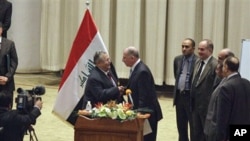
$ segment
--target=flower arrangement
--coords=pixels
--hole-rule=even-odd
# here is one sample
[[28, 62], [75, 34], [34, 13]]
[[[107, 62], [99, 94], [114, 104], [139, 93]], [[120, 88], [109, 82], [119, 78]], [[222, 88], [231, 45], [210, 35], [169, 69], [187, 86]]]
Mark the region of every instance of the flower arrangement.
[[[78, 110], [78, 115], [82, 115], [89, 116], [93, 118], [109, 118], [121, 121], [132, 120], [136, 118], [143, 118], [145, 119], [150, 117], [150, 114], [149, 114], [151, 111], [147, 109], [143, 109], [139, 110], [140, 109], [134, 110], [132, 110], [132, 108], [133, 104], [130, 104], [129, 105], [128, 100], [127, 98], [125, 103], [123, 103], [117, 104], [116, 101], [112, 100], [105, 104], [101, 103], [97, 103], [93, 109], [89, 110], [83, 109], [85, 110]], [[127, 93], [126, 94], [132, 102], [133, 103], [133, 98], [132, 100], [131, 93], [132, 93], [130, 89], [127, 89], [125, 93]], [[144, 110], [144, 114], [140, 113]]]
[[135, 111], [131, 110], [131, 104], [125, 103], [116, 104], [116, 101], [109, 101], [109, 102], [103, 105], [104, 104], [100, 103], [96, 104], [94, 108], [92, 110], [90, 115], [94, 118], [108, 118], [115, 119], [121, 121], [132, 120], [136, 118], [137, 117], [137, 113]]

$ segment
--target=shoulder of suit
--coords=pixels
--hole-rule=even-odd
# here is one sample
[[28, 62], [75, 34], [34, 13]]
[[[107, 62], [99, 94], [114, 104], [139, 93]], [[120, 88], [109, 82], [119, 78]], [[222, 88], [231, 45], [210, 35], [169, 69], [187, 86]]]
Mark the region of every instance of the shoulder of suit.
[[194, 59], [196, 59], [197, 61], [198, 57], [195, 53], [194, 55]]
[[216, 65], [218, 64], [218, 60], [214, 57], [213, 58], [213, 64]]
[[6, 5], [10, 6], [11, 4], [12, 6], [12, 2], [6, 1]]
[[175, 59], [180, 59], [184, 57], [183, 55], [179, 55], [174, 58]]
[[13, 43], [13, 41], [6, 38], [2, 37], [2, 42], [11, 43]]

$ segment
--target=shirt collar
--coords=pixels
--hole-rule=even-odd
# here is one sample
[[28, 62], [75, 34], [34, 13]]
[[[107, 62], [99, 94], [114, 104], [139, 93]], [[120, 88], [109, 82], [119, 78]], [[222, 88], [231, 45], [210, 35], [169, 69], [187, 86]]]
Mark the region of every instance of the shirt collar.
[[235, 72], [233, 73], [228, 76], [227, 75], [227, 79], [232, 77], [238, 74], [238, 72]]
[[131, 68], [132, 72], [133, 71], [137, 64], [141, 61], [140, 58], [134, 63], [134, 64]]
[[106, 75], [107, 75], [109, 71], [104, 71], [100, 68], [96, 66], [99, 70], [100, 70]]
[[194, 54], [193, 54], [189, 56], [188, 57], [184, 56], [183, 60], [188, 60], [188, 62], [191, 62], [194, 56]]
[[210, 59], [212, 56], [213, 55], [210, 56], [206, 59], [201, 61], [205, 62], [204, 63], [204, 64], [208, 64], [207, 63]]

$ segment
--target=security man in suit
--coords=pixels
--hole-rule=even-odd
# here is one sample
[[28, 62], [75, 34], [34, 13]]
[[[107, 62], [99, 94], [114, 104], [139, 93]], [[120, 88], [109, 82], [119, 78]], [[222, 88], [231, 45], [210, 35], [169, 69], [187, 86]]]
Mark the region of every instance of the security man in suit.
[[204, 131], [207, 141], [215, 141], [216, 139], [216, 130], [215, 130], [217, 126], [216, 124], [217, 114], [217, 108], [218, 96], [220, 92], [221, 86], [225, 81], [222, 70], [223, 66], [223, 62], [227, 57], [234, 56], [234, 54], [230, 49], [226, 48], [224, 49], [222, 49], [218, 54], [218, 63], [216, 69], [216, 77], [214, 85], [214, 90], [211, 96], [209, 103], [206, 119], [205, 124]]
[[205, 141], [204, 128], [205, 121], [207, 113], [208, 106], [210, 99], [210, 97], [213, 91], [213, 83], [215, 79], [216, 74], [215, 72], [217, 64], [217, 59], [216, 59], [212, 56], [213, 50], [213, 45], [212, 41], [208, 39], [204, 39], [199, 43], [198, 50], [199, 59], [196, 62], [193, 74], [192, 87], [191, 86], [192, 117], [192, 123], [193, 125], [191, 129], [192, 137], [192, 141]]
[[229, 129], [230, 129], [229, 125], [250, 125], [250, 111], [249, 113], [250, 105], [250, 95], [249, 97], [250, 91], [250, 82], [247, 80], [241, 77], [238, 71], [239, 65], [239, 59], [236, 57], [227, 57], [223, 63], [223, 75], [226, 79], [223, 84], [222, 83], [221, 89], [218, 95], [217, 109], [216, 114], [217, 112], [216, 123], [216, 141], [228, 141], [229, 139], [230, 134]]
[[16, 50], [14, 42], [8, 39], [1, 36], [3, 32], [3, 25], [0, 21], [0, 91], [9, 91], [9, 95], [11, 98], [13, 104], [13, 94], [15, 89], [14, 76], [15, 73], [18, 65], [18, 59]]
[[12, 3], [6, 0], [0, 0], [0, 21], [3, 25], [3, 31], [2, 36], [6, 38], [7, 38], [7, 32], [11, 25], [12, 8]]
[[195, 46], [195, 42], [194, 40], [190, 38], [186, 38], [182, 43], [182, 55], [176, 56], [174, 60], [174, 75], [176, 80], [175, 84], [173, 100], [173, 105], [175, 106], [176, 110], [176, 117], [177, 127], [179, 135], [179, 141], [189, 141], [188, 128], [188, 123], [190, 128], [192, 127], [191, 121], [190, 98], [190, 92], [192, 80], [192, 76], [195, 62], [197, 58], [198, 57], [194, 54]]

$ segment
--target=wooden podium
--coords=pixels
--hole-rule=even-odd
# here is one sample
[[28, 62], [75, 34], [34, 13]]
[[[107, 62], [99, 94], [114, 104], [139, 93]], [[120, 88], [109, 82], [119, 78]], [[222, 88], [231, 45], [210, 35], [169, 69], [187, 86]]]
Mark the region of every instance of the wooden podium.
[[75, 124], [75, 138], [74, 136], [75, 141], [143, 141], [143, 129], [144, 119], [139, 118], [133, 119], [135, 120], [121, 122], [119, 121], [106, 118], [92, 119], [90, 119], [84, 116], [79, 116]]

